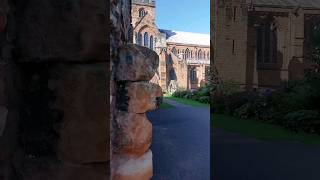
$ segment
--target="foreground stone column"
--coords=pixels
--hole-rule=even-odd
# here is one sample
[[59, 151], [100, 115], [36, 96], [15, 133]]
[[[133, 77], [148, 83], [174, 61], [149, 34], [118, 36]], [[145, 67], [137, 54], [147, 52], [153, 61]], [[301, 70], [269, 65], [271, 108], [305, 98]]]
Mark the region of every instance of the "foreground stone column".
[[111, 161], [112, 180], [147, 180], [151, 179], [153, 174], [152, 153], [149, 149], [152, 141], [152, 126], [145, 113], [150, 110], [158, 109], [162, 95], [162, 91], [159, 85], [148, 83], [154, 76], [159, 64], [159, 58], [156, 52], [140, 46], [131, 44], [120, 47], [117, 61], [115, 81], [117, 89], [116, 103], [113, 122], [112, 123], [112, 149], [113, 149]]

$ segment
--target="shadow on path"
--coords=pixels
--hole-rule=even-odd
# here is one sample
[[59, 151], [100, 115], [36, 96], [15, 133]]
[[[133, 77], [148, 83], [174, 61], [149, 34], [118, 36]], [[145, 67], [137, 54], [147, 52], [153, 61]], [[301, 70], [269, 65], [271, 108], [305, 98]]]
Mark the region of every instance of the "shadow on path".
[[262, 141], [235, 133], [227, 132], [216, 128], [212, 139], [213, 145], [212, 153], [213, 163], [211, 164], [213, 171], [212, 176], [217, 180], [320, 180], [320, 146], [310, 146], [297, 142], [273, 141]]
[[194, 107], [183, 105], [171, 100], [164, 100], [175, 107], [167, 109], [161, 109], [148, 113], [149, 118], [153, 124], [153, 143], [151, 148], [153, 152], [154, 168], [154, 173], [153, 180], [210, 180], [210, 120], [209, 107]]

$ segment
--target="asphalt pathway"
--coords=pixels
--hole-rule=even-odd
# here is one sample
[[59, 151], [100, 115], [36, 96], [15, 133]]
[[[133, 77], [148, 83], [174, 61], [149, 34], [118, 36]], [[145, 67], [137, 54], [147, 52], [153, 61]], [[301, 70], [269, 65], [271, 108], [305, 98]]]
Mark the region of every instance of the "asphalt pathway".
[[213, 135], [212, 141], [213, 143], [211, 156], [212, 155], [213, 160], [211, 166], [213, 179], [218, 180], [320, 180], [320, 147], [307, 145], [298, 142], [270, 141], [263, 141], [241, 135], [236, 133], [232, 133], [217, 129], [215, 129]]
[[264, 141], [249, 137], [236, 133], [229, 132], [219, 129], [214, 129], [210, 139], [209, 107], [193, 107], [166, 100], [166, 102], [176, 107], [166, 109], [162, 109], [149, 113], [148, 116], [153, 124], [153, 143], [151, 148], [154, 156], [154, 175], [153, 180], [210, 180], [210, 141], [212, 145], [211, 152], [212, 163], [211, 161], [212, 180], [320, 180], [320, 146], [316, 146], [306, 145], [298, 142], [276, 141]]
[[209, 107], [193, 107], [184, 105], [171, 101], [166, 100], [167, 103], [171, 104], [176, 107], [165, 109], [161, 109], [148, 113], [148, 117], [152, 121], [153, 127], [153, 143], [151, 148], [153, 153], [154, 171], [153, 180], [210, 180], [210, 120]]

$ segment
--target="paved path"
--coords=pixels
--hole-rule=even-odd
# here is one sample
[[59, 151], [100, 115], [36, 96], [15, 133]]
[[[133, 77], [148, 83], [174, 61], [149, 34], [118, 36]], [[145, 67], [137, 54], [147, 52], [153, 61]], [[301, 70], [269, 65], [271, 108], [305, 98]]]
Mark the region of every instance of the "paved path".
[[213, 171], [213, 179], [220, 180], [320, 180], [320, 147], [315, 147], [309, 146], [296, 142], [286, 142], [266, 141], [262, 141], [247, 137], [239, 134], [222, 131], [223, 130], [214, 130], [212, 152], [213, 163], [211, 164]]
[[[212, 146], [211, 153], [212, 162], [211, 167], [213, 180], [320, 180], [320, 147], [310, 146], [297, 142], [262, 141], [239, 134], [224, 131], [220, 129], [215, 129], [211, 139]], [[152, 148], [154, 156], [154, 175], [153, 180], [208, 180], [210, 176], [210, 158], [209, 147], [210, 141], [209, 108], [197, 108], [179, 104], [173, 101], [168, 102], [176, 107], [168, 109], [162, 109], [149, 113], [148, 115], [153, 124], [154, 131]]]
[[153, 124], [153, 143], [151, 148], [154, 156], [154, 175], [153, 180], [210, 180], [210, 133], [209, 108], [205, 107], [192, 107], [180, 104], [173, 101], [166, 101], [175, 106], [174, 108], [162, 109], [149, 113], [148, 116]]

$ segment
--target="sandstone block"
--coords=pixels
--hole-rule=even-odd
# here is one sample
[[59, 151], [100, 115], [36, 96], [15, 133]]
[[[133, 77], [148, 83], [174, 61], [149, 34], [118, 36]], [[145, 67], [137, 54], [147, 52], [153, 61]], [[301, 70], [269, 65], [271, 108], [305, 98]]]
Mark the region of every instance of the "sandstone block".
[[128, 104], [128, 112], [135, 113], [144, 113], [150, 110], [154, 110], [158, 108], [160, 104], [162, 96], [162, 90], [160, 86], [159, 85], [145, 82], [135, 82], [133, 83], [129, 83], [126, 88], [127, 90], [127, 96], [129, 97]]
[[149, 151], [147, 153], [142, 156], [138, 158], [134, 158], [130, 156], [117, 156], [113, 157], [111, 165], [112, 169], [112, 180], [149, 180], [152, 178], [153, 174], [152, 153], [153, 152]]
[[152, 138], [152, 125], [147, 118], [145, 114], [137, 114], [131, 113], [119, 112], [117, 116], [117, 125], [116, 129], [117, 133], [113, 143], [115, 153], [128, 154], [133, 155], [140, 156], [148, 151], [151, 144]]
[[109, 125], [108, 121], [109, 113], [109, 108], [106, 72], [106, 63], [101, 64], [83, 65], [64, 66], [60, 68], [58, 76], [55, 82], [51, 82], [50, 88], [57, 92], [57, 98], [55, 102], [55, 108], [62, 112], [63, 116], [60, 130], [59, 128], [58, 155], [60, 159], [67, 161], [79, 163], [102, 162], [106, 162], [109, 158]]
[[156, 52], [149, 49], [148, 48], [133, 44], [129, 44], [120, 48], [119, 55], [119, 63], [116, 70], [116, 79], [119, 81], [148, 81], [152, 79], [155, 74], [157, 69], [159, 65], [159, 58]]

